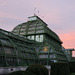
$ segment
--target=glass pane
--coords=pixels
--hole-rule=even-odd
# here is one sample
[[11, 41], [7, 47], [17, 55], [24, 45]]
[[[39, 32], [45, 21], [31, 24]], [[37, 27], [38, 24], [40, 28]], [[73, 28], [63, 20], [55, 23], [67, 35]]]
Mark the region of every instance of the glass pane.
[[21, 26], [24, 27], [26, 27], [26, 25]]
[[34, 40], [34, 36], [31, 36], [31, 40]]
[[43, 48], [43, 52], [49, 52], [48, 47], [49, 46], [44, 46]]
[[1, 39], [2, 44], [7, 45], [11, 45], [11, 43], [7, 40], [3, 39], [5, 40]]
[[53, 49], [51, 47], [50, 53], [53, 53]]
[[25, 28], [21, 28], [20, 31], [25, 31], [26, 29]]
[[32, 21], [37, 19], [37, 17], [33, 16], [35, 17], [29, 17], [29, 21]]
[[29, 30], [31, 30], [35, 29], [35, 27], [30, 27]]
[[2, 33], [8, 35], [8, 32], [2, 30]]
[[28, 31], [28, 34], [32, 34], [36, 32], [34, 31]]
[[26, 32], [20, 32], [21, 36], [22, 35], [26, 34]]
[[30, 39], [30, 36], [26, 37], [29, 39]]
[[49, 57], [51, 58], [55, 58], [55, 54], [50, 54]]
[[29, 27], [36, 26], [36, 24], [32, 24], [28, 26], [31, 26]]
[[40, 42], [43, 42], [43, 35], [40, 35]]
[[0, 53], [2, 50], [2, 46], [0, 46]]
[[44, 54], [39, 55], [40, 58], [48, 58], [48, 57], [47, 53], [46, 55]]
[[10, 48], [6, 47], [4, 47], [5, 53], [11, 53], [11, 52]]
[[43, 33], [45, 31], [43, 30], [37, 30], [36, 33]]
[[39, 36], [40, 35], [36, 35], [36, 41], [40, 42], [38, 41], [40, 41]]
[[37, 26], [36, 29], [40, 29], [44, 27], [42, 26]]

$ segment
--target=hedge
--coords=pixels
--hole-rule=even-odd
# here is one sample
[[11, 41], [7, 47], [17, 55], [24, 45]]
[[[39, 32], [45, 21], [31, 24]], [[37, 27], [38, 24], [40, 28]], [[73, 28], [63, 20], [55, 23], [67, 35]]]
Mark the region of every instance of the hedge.
[[75, 75], [75, 73], [70, 74], [73, 75]]
[[70, 75], [70, 73], [69, 64], [67, 63], [51, 63], [51, 75]]
[[75, 62], [69, 62], [70, 72], [71, 73], [73, 73], [74, 72], [75, 74]]
[[30, 65], [26, 70], [26, 71], [31, 72], [37, 75], [48, 75], [48, 70], [44, 65], [40, 64], [32, 64], [34, 65]]

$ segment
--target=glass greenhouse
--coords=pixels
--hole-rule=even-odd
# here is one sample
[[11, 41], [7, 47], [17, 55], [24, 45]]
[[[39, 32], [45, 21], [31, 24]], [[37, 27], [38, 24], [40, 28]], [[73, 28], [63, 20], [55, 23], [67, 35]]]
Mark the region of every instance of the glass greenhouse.
[[20, 24], [14, 28], [12, 32], [16, 34], [21, 35], [30, 40], [33, 40], [37, 42], [39, 44], [35, 47], [38, 48], [36, 50], [39, 57], [39, 62], [46, 65], [50, 64], [50, 62], [67, 62], [68, 61], [66, 57], [66, 56], [62, 50], [62, 42], [56, 33], [51, 30], [51, 29], [47, 27], [48, 25], [41, 19], [37, 16], [36, 15], [28, 18], [30, 19], [26, 22], [21, 24]]
[[[10, 32], [0, 29], [0, 65], [1, 67], [4, 66], [2, 67], [7, 66], [27, 66], [31, 64], [38, 63], [40, 63], [44, 65], [50, 65], [50, 62], [68, 62], [68, 58], [70, 62], [72, 60], [71, 56], [72, 58], [72, 54], [70, 49], [70, 54], [68, 54], [68, 52], [67, 51], [67, 56], [66, 56], [65, 50], [66, 49], [62, 50], [63, 49], [62, 44], [62, 42], [56, 33], [52, 31], [44, 21], [37, 16], [35, 15], [31, 17], [29, 17], [29, 20], [27, 22], [20, 24], [13, 29], [12, 32]], [[69, 57], [66, 57], [68, 56], [69, 55]]]

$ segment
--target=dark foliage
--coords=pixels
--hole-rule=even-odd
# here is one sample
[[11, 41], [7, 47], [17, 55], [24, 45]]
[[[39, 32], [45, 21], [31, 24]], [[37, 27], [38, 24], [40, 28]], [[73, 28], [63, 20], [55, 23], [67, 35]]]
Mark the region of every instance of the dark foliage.
[[48, 75], [48, 70], [44, 65], [38, 64], [32, 64], [34, 65], [30, 65], [26, 70], [26, 71], [31, 72], [37, 75]]
[[70, 74], [73, 75], [75, 75], [75, 73]]
[[68, 63], [52, 63], [51, 66], [51, 75], [70, 75], [70, 72]]
[[71, 73], [73, 73], [74, 72], [75, 74], [75, 62], [69, 62], [70, 72]]

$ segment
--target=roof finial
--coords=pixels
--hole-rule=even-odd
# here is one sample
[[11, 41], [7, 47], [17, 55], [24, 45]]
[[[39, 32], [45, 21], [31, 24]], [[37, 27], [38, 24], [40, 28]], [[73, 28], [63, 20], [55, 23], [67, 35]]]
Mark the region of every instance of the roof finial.
[[36, 12], [35, 14], [36, 8], [34, 8], [34, 16], [36, 16]]
[[39, 10], [38, 12], [36, 8], [34, 8], [34, 16], [36, 16], [36, 14], [39, 14]]

